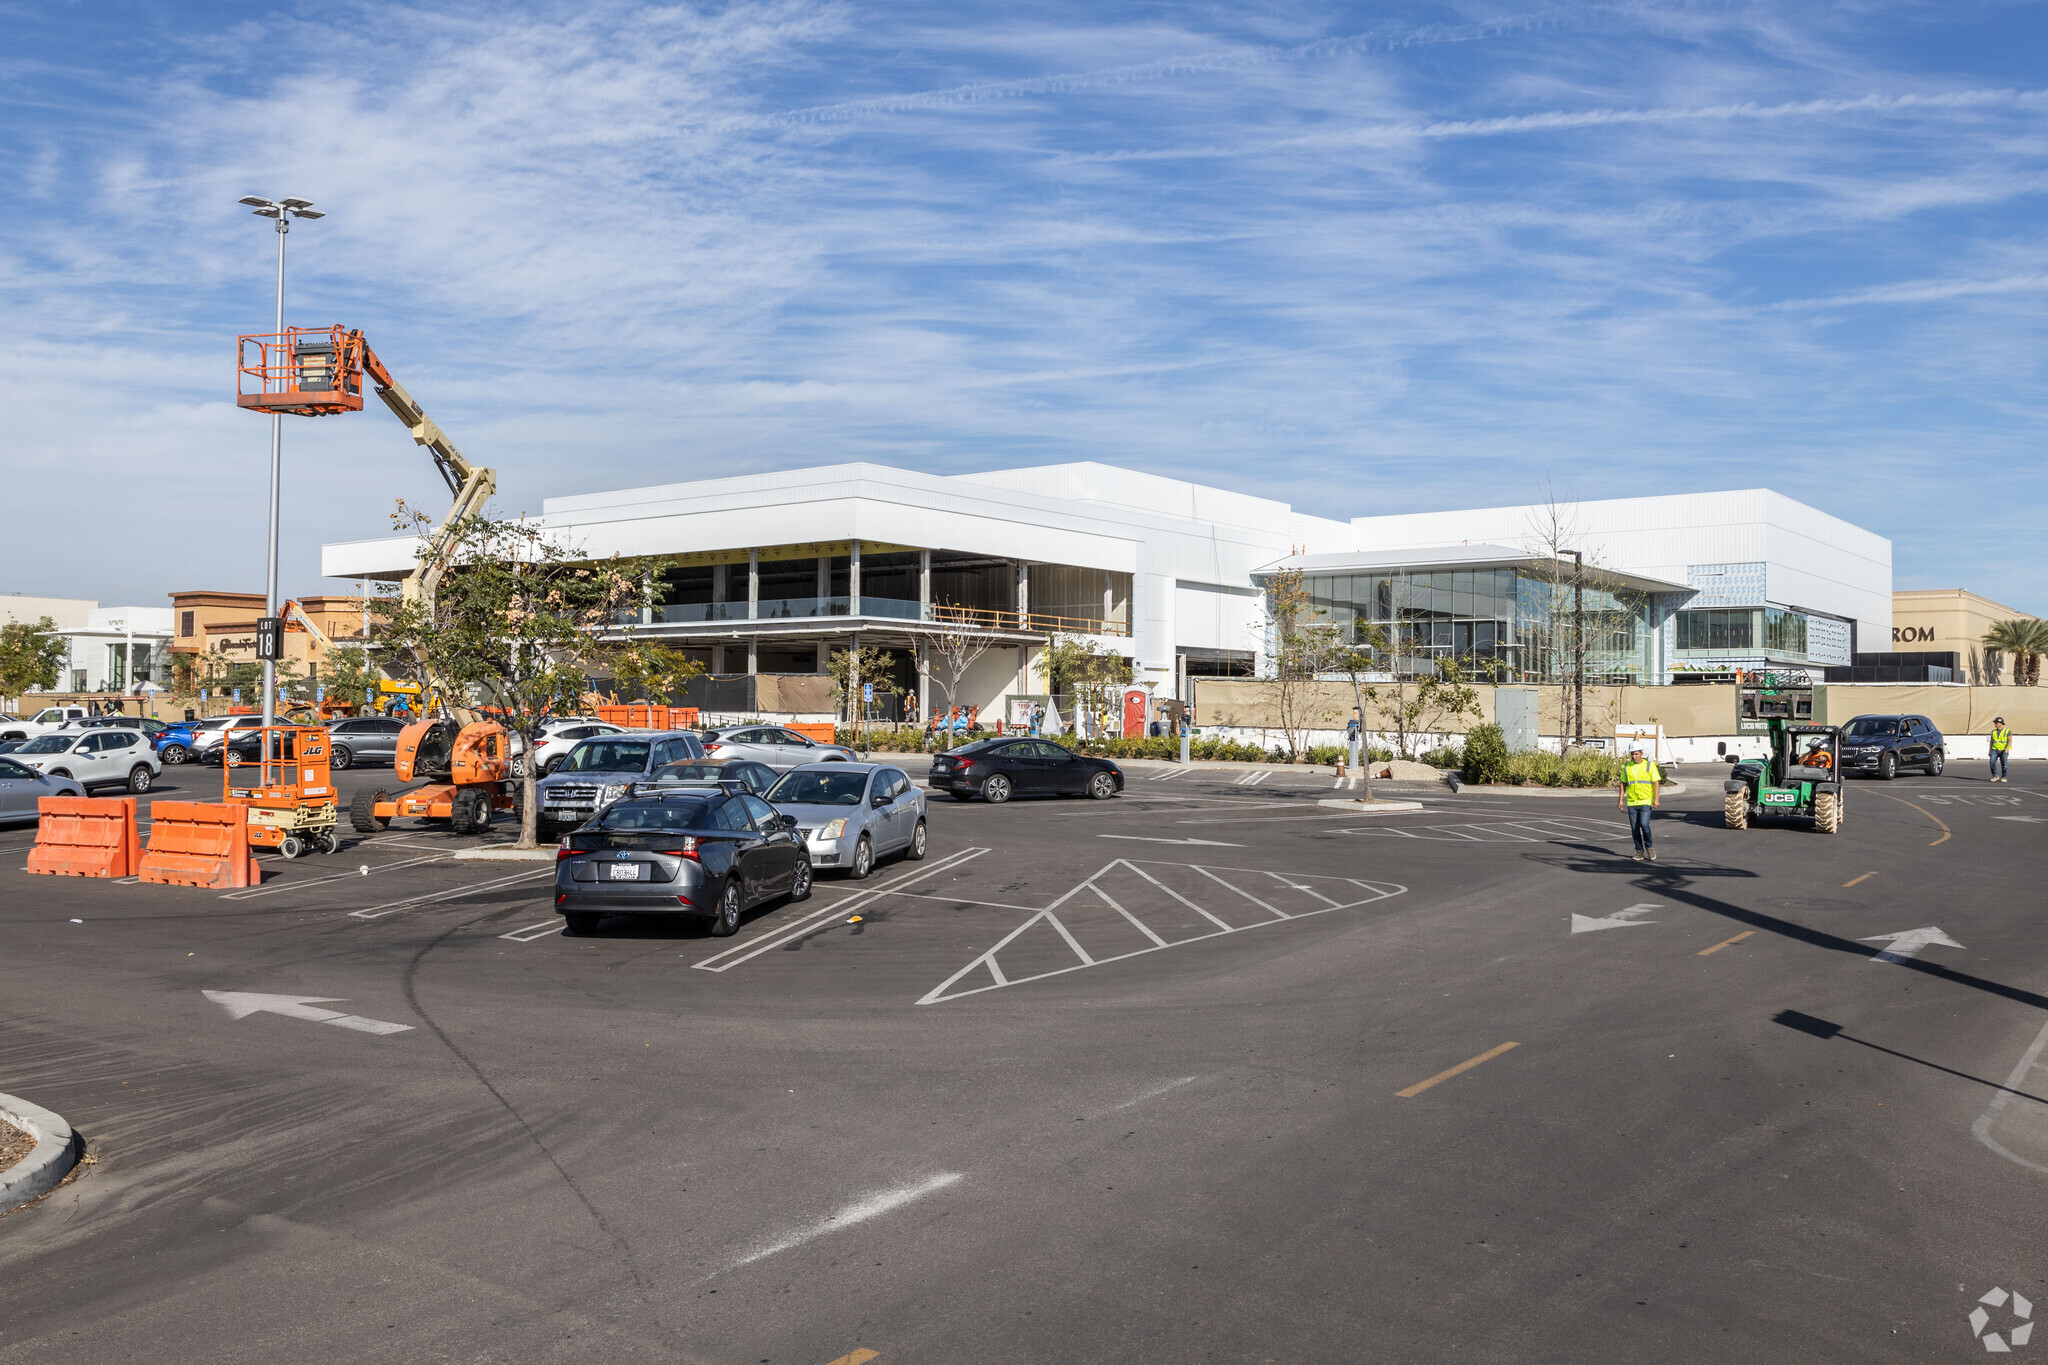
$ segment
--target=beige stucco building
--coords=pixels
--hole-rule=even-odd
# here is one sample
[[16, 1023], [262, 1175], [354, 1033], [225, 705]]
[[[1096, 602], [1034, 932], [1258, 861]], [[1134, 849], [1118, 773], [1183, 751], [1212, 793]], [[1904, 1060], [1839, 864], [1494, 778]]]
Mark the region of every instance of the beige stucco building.
[[[2030, 619], [2032, 615], [1963, 589], [1894, 591], [1892, 608], [1891, 651], [1903, 653], [1933, 652], [1954, 653], [1967, 677], [1981, 677], [1982, 637], [1998, 620]], [[2010, 681], [2004, 675], [1998, 681]]]

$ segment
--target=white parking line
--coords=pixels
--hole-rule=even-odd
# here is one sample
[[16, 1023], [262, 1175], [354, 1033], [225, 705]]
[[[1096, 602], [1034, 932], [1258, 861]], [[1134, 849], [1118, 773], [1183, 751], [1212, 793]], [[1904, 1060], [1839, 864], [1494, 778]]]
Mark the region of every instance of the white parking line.
[[961, 850], [914, 874], [902, 877], [885, 884], [866, 888], [838, 902], [809, 913], [789, 924], [778, 926], [762, 936], [731, 947], [693, 964], [694, 969], [723, 972], [814, 931], [830, 920], [865, 906], [881, 895], [914, 885], [940, 873], [956, 868], [990, 851], [984, 847]]
[[559, 932], [565, 922], [557, 917], [544, 922], [501, 934], [500, 938], [522, 943], [529, 942]]
[[1176, 767], [1149, 776], [1144, 780], [1153, 781], [1163, 781], [1172, 780], [1183, 776], [1193, 769]]
[[1263, 783], [1272, 776], [1272, 770], [1259, 770], [1245, 774], [1232, 785], [1256, 786]]
[[[294, 891], [366, 875], [360, 867], [356, 870], [334, 874], [303, 882], [287, 882], [261, 888], [252, 888], [226, 893], [219, 898], [240, 900], [274, 894], [280, 891]], [[423, 855], [368, 869], [368, 875], [407, 868], [442, 860], [447, 855]]]
[[371, 920], [400, 912], [404, 910], [445, 900], [478, 894], [542, 876], [553, 877], [555, 870], [551, 867], [529, 869], [506, 877], [472, 886], [419, 896], [351, 912], [350, 917]]

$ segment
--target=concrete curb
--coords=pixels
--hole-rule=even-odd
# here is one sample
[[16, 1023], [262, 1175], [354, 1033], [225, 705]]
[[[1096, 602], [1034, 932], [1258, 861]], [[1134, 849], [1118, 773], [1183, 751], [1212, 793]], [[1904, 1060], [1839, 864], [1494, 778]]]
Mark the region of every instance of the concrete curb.
[[551, 862], [556, 860], [557, 850], [551, 846], [527, 850], [504, 847], [484, 847], [459, 850], [453, 855], [456, 860], [509, 861], [530, 861]]
[[0, 1092], [0, 1119], [32, 1134], [37, 1140], [29, 1156], [0, 1173], [0, 1211], [10, 1210], [36, 1198], [58, 1185], [76, 1165], [84, 1146], [75, 1131], [60, 1116], [17, 1097]]
[[1356, 799], [1324, 798], [1316, 802], [1320, 806], [1352, 811], [1361, 814], [1376, 814], [1429, 809], [1424, 803], [1418, 801], [1384, 800], [1365, 801]]
[[[1468, 793], [1488, 795], [1556, 797], [1604, 797], [1613, 799], [1617, 789], [1613, 786], [1573, 788], [1538, 786], [1490, 785], [1459, 784], [1454, 790], [1461, 794]], [[1687, 789], [1687, 783], [1673, 781], [1661, 785], [1661, 794], [1672, 795], [1683, 794]]]

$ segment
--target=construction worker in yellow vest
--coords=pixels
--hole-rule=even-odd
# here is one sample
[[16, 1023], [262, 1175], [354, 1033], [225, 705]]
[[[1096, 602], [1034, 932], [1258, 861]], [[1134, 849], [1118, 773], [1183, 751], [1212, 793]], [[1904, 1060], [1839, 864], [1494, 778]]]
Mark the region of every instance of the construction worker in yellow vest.
[[2011, 745], [2011, 734], [2002, 716], [1994, 718], [1989, 741], [1989, 760], [1992, 782], [2009, 782], [2008, 762]]
[[1644, 759], [1643, 749], [1636, 747], [1631, 750], [1624, 771], [1624, 778], [1618, 798], [1618, 805], [1627, 815], [1635, 850], [1634, 861], [1656, 860], [1650, 826], [1650, 813], [1659, 803], [1659, 785], [1662, 779], [1661, 771], [1655, 763]]

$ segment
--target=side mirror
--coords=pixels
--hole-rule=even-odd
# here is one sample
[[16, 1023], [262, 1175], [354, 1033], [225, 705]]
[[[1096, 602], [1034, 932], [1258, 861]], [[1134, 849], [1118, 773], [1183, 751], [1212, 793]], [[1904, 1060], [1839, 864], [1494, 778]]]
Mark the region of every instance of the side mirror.
[[878, 794], [871, 798], [871, 807], [879, 808], [889, 804], [890, 798], [885, 794]]

